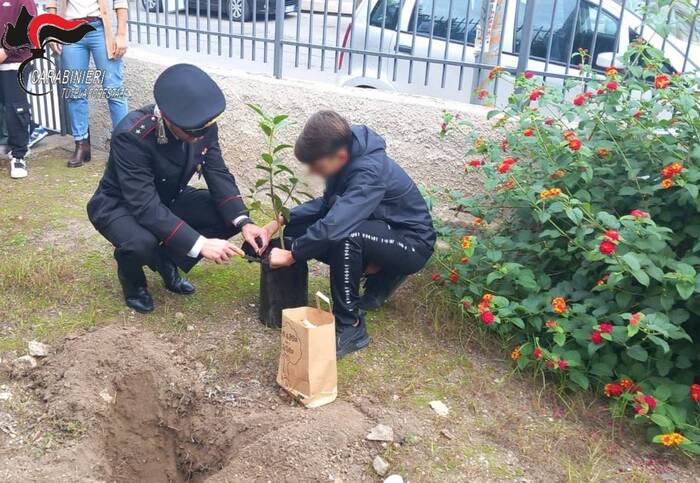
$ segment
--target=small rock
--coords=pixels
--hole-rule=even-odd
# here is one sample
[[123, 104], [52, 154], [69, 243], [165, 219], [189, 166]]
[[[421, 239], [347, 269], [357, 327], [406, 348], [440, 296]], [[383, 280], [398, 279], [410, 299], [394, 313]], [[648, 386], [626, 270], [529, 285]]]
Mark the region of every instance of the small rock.
[[103, 400], [109, 404], [111, 404], [114, 402], [114, 398], [111, 394], [110, 396], [108, 389], [103, 389], [99, 394], [99, 395]]
[[383, 483], [404, 483], [403, 479], [400, 475], [396, 474], [392, 474], [383, 481]]
[[7, 401], [11, 399], [12, 395], [9, 391], [2, 391], [4, 392], [0, 392], [0, 401]]
[[449, 409], [443, 402], [438, 400], [434, 400], [429, 402], [429, 406], [440, 416], [445, 417], [449, 414]]
[[373, 467], [378, 475], [383, 476], [388, 472], [390, 466], [388, 462], [379, 455], [376, 455], [373, 461]]
[[393, 429], [389, 426], [383, 424], [379, 424], [374, 427], [366, 437], [366, 439], [373, 441], [393, 441], [394, 437], [393, 433]]
[[195, 330], [195, 327], [192, 325], [187, 325], [186, 331], [191, 332]]
[[47, 357], [50, 351], [50, 346], [35, 340], [33, 340], [28, 343], [28, 348], [30, 356], [39, 357]]
[[180, 320], [184, 319], [185, 316], [184, 313], [180, 312], [176, 312], [175, 315], [174, 313], [175, 319]]
[[14, 367], [19, 370], [35, 368], [37, 366], [37, 362], [35, 358], [29, 355], [25, 355], [14, 359], [13, 364]]
[[456, 437], [447, 429], [443, 429], [442, 431], [441, 429], [441, 434], [445, 437], [450, 440], [452, 440]]

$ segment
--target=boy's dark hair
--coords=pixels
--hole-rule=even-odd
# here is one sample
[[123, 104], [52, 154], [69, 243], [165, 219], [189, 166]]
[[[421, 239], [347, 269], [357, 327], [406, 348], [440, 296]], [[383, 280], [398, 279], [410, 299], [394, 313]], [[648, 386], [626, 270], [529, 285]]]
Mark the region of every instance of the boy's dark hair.
[[333, 155], [339, 150], [343, 148], [349, 149], [352, 142], [352, 132], [348, 123], [340, 114], [330, 110], [323, 110], [315, 113], [309, 118], [295, 144], [294, 153], [298, 160], [306, 164], [310, 164], [324, 157]]

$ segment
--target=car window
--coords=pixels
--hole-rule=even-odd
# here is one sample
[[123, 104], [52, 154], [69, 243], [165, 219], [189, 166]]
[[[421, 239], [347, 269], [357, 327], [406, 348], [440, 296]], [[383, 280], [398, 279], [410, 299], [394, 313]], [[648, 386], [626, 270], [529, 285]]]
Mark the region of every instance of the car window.
[[378, 27], [384, 27], [391, 30], [396, 30], [399, 18], [401, 0], [379, 0], [374, 7], [370, 16], [370, 25]]
[[[596, 36], [594, 52], [595, 57], [602, 52], [612, 52], [615, 48], [616, 37], [619, 27], [619, 21], [602, 9], [598, 12], [598, 6], [587, 2], [580, 2], [579, 14], [576, 15], [576, 1], [557, 1], [555, 7], [555, 0], [539, 0], [534, 14], [531, 47], [531, 58], [546, 59], [551, 44], [550, 57], [551, 62], [578, 64], [581, 60], [577, 57], [569, 58], [570, 53], [576, 54], [581, 48], [590, 51]], [[526, 0], [519, 0], [517, 9], [516, 30], [514, 41], [514, 52], [519, 53], [523, 27]], [[572, 29], [574, 32], [572, 53], [568, 50], [572, 39]], [[596, 21], [597, 23], [597, 38], [596, 35]]]
[[480, 21], [482, 0], [429, 0], [416, 0], [416, 4], [409, 22], [408, 32], [423, 36], [429, 36], [432, 28], [433, 38], [447, 40], [449, 28], [449, 40], [462, 44], [466, 40], [467, 44], [473, 45], [477, 31], [477, 27]]

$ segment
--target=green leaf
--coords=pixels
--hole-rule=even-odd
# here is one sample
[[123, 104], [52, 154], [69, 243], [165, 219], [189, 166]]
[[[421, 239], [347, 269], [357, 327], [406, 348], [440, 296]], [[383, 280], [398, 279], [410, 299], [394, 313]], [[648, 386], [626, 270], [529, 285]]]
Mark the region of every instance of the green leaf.
[[284, 150], [291, 148], [292, 148], [292, 146], [288, 144], [280, 144], [276, 146], [273, 151], [273, 154], [276, 154], [281, 151]]
[[630, 269], [630, 270], [634, 271], [635, 270], [639, 270], [641, 267], [640, 263], [637, 257], [634, 253], [629, 252], [622, 256], [622, 258], [627, 264]]
[[589, 380], [584, 373], [580, 371], [575, 369], [570, 369], [569, 376], [572, 381], [585, 390], [589, 388]]
[[555, 333], [553, 337], [554, 342], [559, 346], [562, 347], [565, 345], [566, 339], [566, 335], [563, 333]]
[[664, 353], [668, 353], [670, 351], [670, 347], [668, 343], [662, 338], [655, 335], [649, 335], [648, 337], [650, 341], [662, 348], [662, 349]]
[[655, 413], [650, 416], [651, 420], [665, 431], [670, 432], [674, 430], [674, 425], [672, 421], [667, 417], [661, 414]]
[[627, 355], [633, 359], [643, 362], [648, 359], [648, 353], [641, 345], [637, 344], [629, 347], [626, 351]]
[[273, 124], [278, 125], [282, 123], [284, 121], [288, 119], [288, 115], [277, 115], [279, 116], [275, 116], [272, 120]]
[[683, 300], [689, 299], [695, 290], [695, 285], [687, 282], [680, 281], [675, 285], [678, 293]]

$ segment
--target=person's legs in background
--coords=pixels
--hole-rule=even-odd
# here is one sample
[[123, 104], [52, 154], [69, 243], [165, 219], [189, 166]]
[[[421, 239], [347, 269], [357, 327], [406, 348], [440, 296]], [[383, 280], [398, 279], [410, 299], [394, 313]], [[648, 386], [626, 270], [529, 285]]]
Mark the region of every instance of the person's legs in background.
[[27, 176], [27, 170], [25, 158], [28, 150], [27, 146], [29, 135], [28, 131], [30, 120], [30, 111], [27, 95], [22, 89], [17, 81], [17, 70], [12, 70], [0, 71], [0, 90], [5, 109], [5, 118], [8, 134], [8, 145], [10, 157], [10, 174], [12, 178], [19, 179]]
[[87, 86], [82, 75], [88, 69], [90, 52], [89, 47], [89, 37], [95, 33], [94, 31], [89, 33], [77, 43], [62, 45], [61, 64], [62, 69], [71, 72], [71, 79], [79, 81], [67, 85], [64, 91], [66, 96], [67, 110], [70, 119], [71, 129], [75, 142], [75, 151], [67, 163], [67, 167], [78, 167], [90, 160], [89, 121], [89, 115]]
[[93, 24], [97, 29], [86, 36], [88, 40], [90, 51], [97, 69], [103, 73], [102, 86], [108, 102], [113, 129], [128, 113], [128, 104], [126, 95], [123, 84], [123, 63], [122, 59], [109, 59], [107, 52], [102, 22]]

